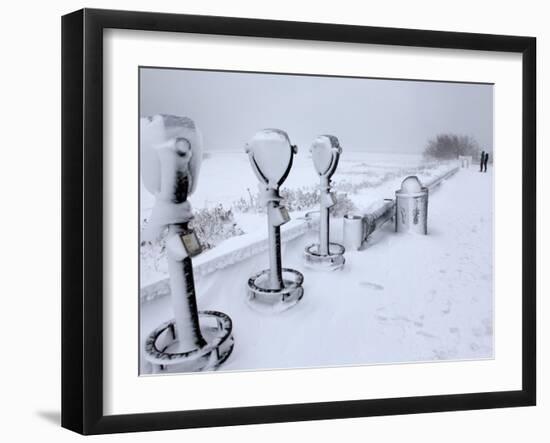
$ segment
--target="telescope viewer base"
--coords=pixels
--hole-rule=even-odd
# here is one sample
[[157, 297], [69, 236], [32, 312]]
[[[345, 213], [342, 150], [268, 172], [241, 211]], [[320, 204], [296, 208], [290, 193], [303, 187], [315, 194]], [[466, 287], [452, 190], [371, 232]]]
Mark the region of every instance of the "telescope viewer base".
[[296, 305], [303, 297], [304, 291], [302, 286], [304, 278], [300, 272], [289, 268], [282, 268], [283, 288], [279, 289], [271, 289], [269, 283], [270, 270], [268, 269], [261, 271], [249, 278], [248, 285], [247, 303], [253, 310], [264, 313], [276, 313], [284, 311]]
[[224, 313], [216, 311], [198, 311], [201, 332], [207, 344], [203, 347], [184, 352], [179, 352], [176, 326], [174, 318], [163, 324], [150, 333], [146, 340], [144, 357], [152, 366], [152, 373], [173, 372], [193, 372], [214, 370], [227, 360], [233, 350], [234, 342], [232, 334], [232, 322], [229, 316]]
[[344, 246], [337, 243], [329, 243], [329, 254], [323, 255], [319, 253], [319, 244], [312, 244], [305, 248], [304, 253], [305, 266], [310, 269], [319, 270], [325, 270], [332, 271], [340, 269], [344, 266], [345, 262], [344, 254], [345, 250]]

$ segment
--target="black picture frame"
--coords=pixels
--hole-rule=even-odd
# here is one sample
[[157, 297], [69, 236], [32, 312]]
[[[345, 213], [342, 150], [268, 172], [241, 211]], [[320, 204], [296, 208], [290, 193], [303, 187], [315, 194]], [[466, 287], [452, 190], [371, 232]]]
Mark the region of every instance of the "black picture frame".
[[[62, 20], [62, 426], [83, 434], [95, 434], [342, 418], [536, 405], [536, 51], [536, 38], [527, 37], [432, 31], [207, 16], [83, 9], [64, 16]], [[522, 196], [522, 254], [522, 389], [514, 391], [491, 392], [281, 405], [120, 415], [103, 415], [103, 295], [103, 191], [102, 148], [103, 126], [103, 31], [109, 28], [308, 40], [508, 52], [522, 54], [523, 83], [522, 112]]]

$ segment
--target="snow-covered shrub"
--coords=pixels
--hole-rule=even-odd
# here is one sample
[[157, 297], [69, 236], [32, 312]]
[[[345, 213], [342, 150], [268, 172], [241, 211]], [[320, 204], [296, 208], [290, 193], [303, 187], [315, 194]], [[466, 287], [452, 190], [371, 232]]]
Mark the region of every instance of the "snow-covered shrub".
[[294, 189], [283, 188], [281, 191], [281, 197], [283, 198], [284, 204], [290, 212], [307, 210], [313, 208], [319, 204], [319, 193], [313, 188], [303, 187]]
[[[311, 187], [302, 187], [293, 189], [282, 188], [280, 194], [283, 199], [283, 204], [290, 212], [311, 210], [319, 208], [320, 198], [318, 189]], [[233, 203], [233, 208], [239, 212], [264, 213], [266, 209], [265, 204], [263, 203], [259, 193], [253, 194], [249, 192], [249, 197], [239, 199]], [[337, 204], [330, 210], [335, 216], [340, 216], [356, 207], [346, 193], [337, 193]]]
[[353, 183], [346, 180], [341, 180], [336, 184], [335, 189], [338, 191], [351, 194], [355, 194], [364, 189], [372, 188], [377, 187], [390, 180], [403, 175], [401, 171], [396, 172], [387, 172], [382, 175], [373, 175], [369, 178], [362, 180], [362, 181]]
[[337, 193], [336, 198], [336, 203], [330, 210], [331, 214], [336, 217], [341, 217], [349, 213], [356, 212], [357, 208], [353, 202], [346, 193]]
[[[204, 250], [211, 249], [224, 240], [232, 237], [245, 234], [235, 221], [233, 213], [231, 209], [225, 209], [221, 204], [213, 208], [206, 208], [195, 211], [194, 218], [191, 222], [190, 225], [195, 231]], [[141, 272], [146, 281], [149, 274], [167, 273], [167, 267], [165, 259], [165, 241], [164, 236], [158, 241], [142, 241], [140, 245]], [[141, 225], [142, 231], [147, 224], [148, 219], [143, 219]]]
[[360, 175], [363, 179], [358, 182], [353, 182], [343, 179], [338, 180], [334, 187], [335, 190], [352, 195], [357, 193], [365, 189], [374, 188], [378, 187], [388, 181], [396, 179], [402, 179], [409, 175], [415, 175], [429, 177], [433, 174], [433, 169], [443, 162], [433, 162], [417, 166], [405, 167], [386, 172], [382, 174], [370, 172], [354, 171], [344, 175]]
[[[145, 281], [155, 280], [154, 276], [160, 274], [164, 274], [168, 272], [167, 268], [167, 264], [164, 259], [165, 253], [165, 246], [164, 237], [159, 241], [150, 241], [142, 240], [140, 244], [140, 278]], [[148, 219], [144, 217], [141, 221], [141, 231], [143, 231], [148, 223]]]
[[259, 191], [253, 194], [250, 190], [250, 188], [246, 188], [248, 197], [243, 197], [233, 202], [232, 207], [235, 210], [242, 213], [260, 213], [265, 211], [265, 206], [260, 198]]
[[226, 209], [220, 204], [213, 208], [206, 208], [198, 210], [194, 214], [194, 218], [189, 225], [195, 230], [203, 249], [210, 249], [226, 239], [236, 236], [245, 234], [235, 221], [233, 213], [231, 209]]

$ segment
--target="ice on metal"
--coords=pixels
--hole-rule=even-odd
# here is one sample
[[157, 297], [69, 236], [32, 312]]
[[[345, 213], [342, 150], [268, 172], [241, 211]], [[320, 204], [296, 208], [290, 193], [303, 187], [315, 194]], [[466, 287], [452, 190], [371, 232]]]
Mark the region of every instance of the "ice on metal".
[[[156, 234], [167, 227], [166, 256], [170, 278], [170, 293], [174, 318], [150, 333], [145, 344], [145, 358], [152, 367], [153, 372], [176, 366], [191, 371], [213, 369], [226, 360], [233, 349], [232, 326], [231, 319], [225, 314], [217, 311], [199, 312], [197, 308], [193, 270], [192, 257], [200, 252], [200, 244], [189, 224], [192, 217], [191, 207], [187, 200], [188, 196], [196, 187], [202, 156], [202, 140], [194, 122], [189, 118], [163, 115], [142, 119], [141, 132], [142, 178], [146, 187], [156, 197], [149, 226], [157, 230]], [[214, 326], [204, 326], [212, 318], [217, 319]]]
[[334, 270], [342, 268], [345, 262], [344, 255], [345, 249], [342, 245], [330, 242], [330, 208], [336, 204], [336, 197], [331, 191], [331, 178], [336, 170], [342, 150], [338, 138], [332, 135], [320, 135], [313, 142], [311, 148], [312, 157], [314, 166], [320, 178], [319, 188], [320, 196], [320, 212], [319, 235], [319, 242], [306, 247], [304, 253], [305, 264], [310, 268], [328, 270]]
[[396, 232], [406, 232], [417, 233], [427, 235], [428, 197], [428, 188], [423, 186], [420, 181], [416, 176], [409, 176], [403, 180], [400, 190], [396, 191], [396, 207], [395, 228]]
[[269, 268], [254, 275], [248, 281], [248, 301], [251, 307], [257, 310], [265, 312], [275, 312], [283, 310], [295, 305], [303, 297], [303, 290], [302, 286], [303, 278], [302, 274], [295, 270], [282, 267], [280, 226], [291, 220], [279, 194], [279, 187], [286, 179], [291, 169], [294, 155], [297, 151], [296, 146], [291, 145], [289, 137], [284, 131], [277, 129], [265, 129], [255, 134], [244, 148], [248, 154], [251, 166], [260, 183], [265, 186], [262, 197], [267, 207], [267, 217], [269, 248]]

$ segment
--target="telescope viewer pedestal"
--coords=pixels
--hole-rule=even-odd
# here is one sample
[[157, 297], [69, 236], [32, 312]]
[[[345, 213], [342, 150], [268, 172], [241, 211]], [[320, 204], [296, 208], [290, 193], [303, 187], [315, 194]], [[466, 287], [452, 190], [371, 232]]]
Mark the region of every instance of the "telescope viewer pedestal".
[[337, 243], [329, 243], [328, 252], [324, 254], [320, 252], [319, 244], [312, 244], [307, 247], [304, 252], [305, 264], [309, 269], [330, 270], [336, 270], [341, 269], [345, 263], [344, 255], [345, 251], [345, 247]]
[[221, 312], [215, 311], [199, 311], [198, 314], [201, 332], [206, 343], [204, 346], [182, 352], [179, 349], [179, 342], [177, 338], [177, 328], [175, 318], [161, 325], [149, 334], [145, 344], [145, 358], [152, 366], [152, 373], [157, 373], [173, 369], [176, 372], [191, 372], [213, 370], [220, 366], [229, 356], [233, 350], [234, 342], [232, 331], [232, 322], [229, 316]]
[[297, 270], [286, 268], [282, 268], [282, 284], [280, 288], [270, 288], [270, 270], [268, 269], [259, 272], [248, 279], [248, 296], [247, 301], [250, 307], [255, 310], [260, 312], [269, 313], [281, 312], [292, 307], [302, 299], [304, 292], [302, 285], [304, 278], [302, 274]]

